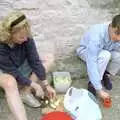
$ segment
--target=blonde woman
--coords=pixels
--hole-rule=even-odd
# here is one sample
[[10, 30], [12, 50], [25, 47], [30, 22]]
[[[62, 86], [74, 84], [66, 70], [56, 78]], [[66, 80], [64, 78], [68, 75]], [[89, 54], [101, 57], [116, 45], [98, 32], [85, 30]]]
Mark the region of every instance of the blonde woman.
[[[29, 92], [31, 92], [31, 88], [35, 91], [36, 95], [40, 97], [44, 96], [44, 90], [46, 90], [51, 98], [55, 96], [55, 92], [54, 90], [49, 84], [46, 79], [45, 69], [39, 58], [35, 45], [33, 38], [31, 37], [30, 28], [28, 21], [26, 17], [23, 13], [19, 12], [13, 12], [7, 16], [0, 24], [0, 87], [2, 87], [5, 91], [8, 104], [10, 108], [16, 119], [17, 120], [27, 120], [27, 119], [24, 107], [22, 103], [21, 99], [22, 96], [23, 102], [28, 101], [28, 104], [32, 106], [33, 107], [39, 107], [40, 105], [39, 101], [33, 97], [33, 95]], [[22, 93], [22, 95], [20, 98], [20, 95], [18, 91], [17, 83], [18, 83], [25, 87], [26, 91]], [[42, 86], [36, 82], [35, 82], [38, 78], [41, 82]], [[26, 88], [27, 85], [27, 90]]]

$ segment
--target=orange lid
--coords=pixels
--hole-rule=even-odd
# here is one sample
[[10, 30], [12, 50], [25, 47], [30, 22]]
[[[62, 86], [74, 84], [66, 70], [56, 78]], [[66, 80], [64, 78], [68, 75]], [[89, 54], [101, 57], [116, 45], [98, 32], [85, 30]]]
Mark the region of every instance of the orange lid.
[[73, 120], [69, 114], [65, 112], [55, 111], [53, 112], [51, 112], [42, 117], [40, 120]]
[[112, 102], [111, 98], [108, 98], [104, 99], [103, 103], [104, 107], [109, 108], [112, 106]]

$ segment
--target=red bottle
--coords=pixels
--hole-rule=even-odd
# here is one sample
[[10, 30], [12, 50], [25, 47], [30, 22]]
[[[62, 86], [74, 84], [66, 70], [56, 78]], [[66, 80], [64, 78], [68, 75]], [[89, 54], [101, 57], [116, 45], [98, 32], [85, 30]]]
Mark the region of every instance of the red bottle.
[[107, 98], [103, 100], [103, 104], [105, 108], [110, 108], [112, 106], [112, 102], [111, 98]]

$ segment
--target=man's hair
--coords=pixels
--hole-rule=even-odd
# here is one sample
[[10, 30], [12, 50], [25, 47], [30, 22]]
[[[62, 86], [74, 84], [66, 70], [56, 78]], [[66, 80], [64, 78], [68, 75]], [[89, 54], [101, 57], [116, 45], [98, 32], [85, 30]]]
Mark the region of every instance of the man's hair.
[[114, 15], [112, 22], [112, 27], [114, 28], [118, 28], [116, 29], [120, 31], [120, 14], [115, 16]]

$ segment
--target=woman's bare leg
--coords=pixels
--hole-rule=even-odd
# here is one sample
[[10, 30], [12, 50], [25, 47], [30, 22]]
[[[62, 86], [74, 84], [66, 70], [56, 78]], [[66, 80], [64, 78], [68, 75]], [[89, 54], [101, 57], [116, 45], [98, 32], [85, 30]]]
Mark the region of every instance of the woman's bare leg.
[[27, 118], [24, 106], [21, 100], [17, 86], [17, 84], [15, 78], [8, 74], [2, 74], [4, 75], [0, 75], [0, 85], [5, 91], [7, 100], [9, 107], [13, 114], [16, 119], [17, 120], [27, 120]]

